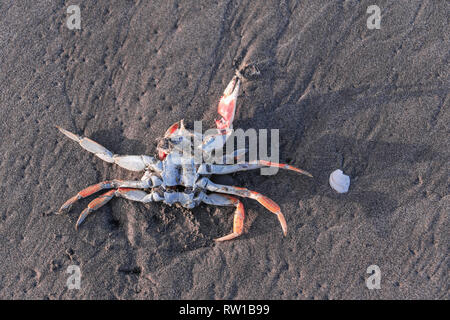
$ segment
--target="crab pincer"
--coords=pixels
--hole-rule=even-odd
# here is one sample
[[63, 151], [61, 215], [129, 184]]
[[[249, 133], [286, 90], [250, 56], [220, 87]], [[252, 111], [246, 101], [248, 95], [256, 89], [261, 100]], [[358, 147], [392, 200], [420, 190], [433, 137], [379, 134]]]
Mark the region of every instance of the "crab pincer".
[[235, 114], [236, 110], [236, 104], [239, 90], [240, 86], [240, 79], [237, 73], [232, 79], [227, 86], [219, 102], [218, 109], [218, 113], [223, 117], [215, 121], [216, 125], [219, 130], [226, 129], [231, 129]]

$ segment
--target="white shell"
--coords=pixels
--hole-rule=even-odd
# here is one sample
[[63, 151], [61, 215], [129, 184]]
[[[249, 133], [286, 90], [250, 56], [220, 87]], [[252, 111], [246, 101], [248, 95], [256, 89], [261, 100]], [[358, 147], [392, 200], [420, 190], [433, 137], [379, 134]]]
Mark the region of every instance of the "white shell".
[[345, 193], [348, 191], [350, 184], [350, 177], [344, 174], [342, 170], [338, 169], [339, 170], [336, 170], [330, 174], [329, 182], [331, 187], [339, 193]]

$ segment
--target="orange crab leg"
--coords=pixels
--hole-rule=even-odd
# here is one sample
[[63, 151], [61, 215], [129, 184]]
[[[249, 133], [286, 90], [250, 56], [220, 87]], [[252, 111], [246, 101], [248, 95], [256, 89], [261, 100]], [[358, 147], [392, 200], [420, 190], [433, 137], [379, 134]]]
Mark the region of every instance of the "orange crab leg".
[[104, 205], [111, 200], [114, 196], [119, 197], [125, 198], [129, 200], [137, 201], [146, 203], [154, 201], [153, 194], [144, 192], [144, 191], [132, 188], [117, 188], [109, 191], [98, 197], [89, 203], [87, 208], [83, 210], [78, 219], [76, 225], [76, 230], [86, 218], [89, 214], [98, 209]]
[[93, 185], [92, 185], [82, 190], [77, 194], [71, 198], [66, 201], [61, 207], [59, 210], [60, 214], [63, 210], [69, 209], [76, 201], [89, 196], [101, 190], [113, 188], [113, 186], [112, 181], [104, 181]]
[[88, 187], [82, 190], [76, 195], [69, 199], [63, 204], [59, 210], [59, 213], [71, 207], [73, 203], [80, 199], [85, 198], [101, 190], [121, 187], [144, 188], [148, 188], [149, 186], [148, 182], [142, 181], [132, 181], [114, 180], [109, 181], [104, 181]]
[[274, 201], [267, 197], [255, 191], [247, 190], [249, 189], [239, 187], [223, 185], [216, 184], [206, 178], [201, 179], [206, 182], [205, 188], [210, 191], [221, 193], [231, 194], [239, 196], [253, 199], [257, 201], [267, 209], [276, 215], [281, 225], [285, 237], [287, 233], [287, 226], [286, 221], [283, 215], [279, 206]]
[[244, 225], [245, 212], [244, 207], [242, 203], [238, 198], [231, 196], [227, 195], [215, 194], [211, 194], [206, 196], [203, 202], [214, 205], [220, 205], [224, 206], [231, 205], [235, 206], [236, 208], [234, 215], [233, 224], [233, 232], [225, 236], [216, 239], [214, 240], [220, 242], [233, 239], [237, 237], [243, 233]]
[[116, 190], [115, 189], [107, 192], [89, 203], [87, 208], [83, 210], [78, 219], [75, 228], [77, 229], [89, 214], [101, 207], [111, 200], [115, 195]]
[[235, 198], [234, 198], [236, 202], [236, 209], [234, 214], [233, 225], [233, 232], [225, 236], [218, 238], [214, 240], [220, 242], [233, 239], [237, 237], [243, 233], [244, 221], [245, 216], [244, 207], [241, 201]]
[[258, 160], [260, 161], [256, 161], [255, 163], [263, 166], [276, 167], [289, 170], [295, 171], [302, 174], [306, 175], [310, 177], [313, 177], [310, 173], [306, 171], [287, 164], [276, 163], [274, 162], [263, 160]]

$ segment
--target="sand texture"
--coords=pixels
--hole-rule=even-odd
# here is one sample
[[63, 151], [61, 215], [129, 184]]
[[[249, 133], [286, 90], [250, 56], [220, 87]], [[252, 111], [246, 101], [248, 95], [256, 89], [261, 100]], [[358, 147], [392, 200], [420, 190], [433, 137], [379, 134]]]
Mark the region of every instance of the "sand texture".
[[[450, 183], [449, 93], [449, 1], [430, 1], [80, 1], [81, 30], [68, 30], [66, 8], [78, 1], [0, 1], [0, 299], [448, 299]], [[94, 197], [80, 200], [68, 214], [54, 215], [63, 202], [87, 186], [112, 178], [135, 179], [141, 176], [102, 161], [59, 133], [55, 124], [95, 140], [117, 154], [156, 154], [156, 141], [176, 120], [202, 120], [205, 128], [214, 126], [219, 98], [234, 72], [234, 64], [256, 66], [261, 73], [242, 82], [234, 128], [280, 129], [280, 161], [308, 170], [314, 175], [313, 179], [284, 170], [273, 176], [261, 176], [258, 171], [244, 172], [222, 177], [216, 181], [256, 190], [280, 204], [290, 230], [285, 238], [276, 217], [252, 199], [243, 199], [246, 215], [244, 235], [233, 241], [217, 244], [212, 240], [232, 231], [233, 208], [202, 205], [190, 210], [160, 204], [143, 204], [115, 198], [88, 218], [77, 232], [74, 227], [79, 214]], [[352, 178], [349, 193], [339, 195], [328, 186], [329, 173], [339, 168]], [[367, 29], [367, 7], [375, 2], [382, 10], [380, 30]], [[368, 290], [366, 284], [368, 266], [377, 264], [381, 271], [381, 290]], [[79, 265], [82, 274], [80, 290], [67, 289], [68, 266]]]

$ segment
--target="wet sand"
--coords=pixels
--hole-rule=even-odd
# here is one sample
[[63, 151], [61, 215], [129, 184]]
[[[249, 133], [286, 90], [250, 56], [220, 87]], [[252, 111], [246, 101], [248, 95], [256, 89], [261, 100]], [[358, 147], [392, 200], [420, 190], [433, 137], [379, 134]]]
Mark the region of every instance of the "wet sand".
[[[382, 17], [379, 31], [367, 29], [369, 1], [160, 1], [106, 1], [102, 2], [80, 1], [81, 30], [68, 30], [66, 22], [68, 2], [41, 1], [32, 5], [21, 1], [8, 0], [0, 2], [0, 299], [448, 299], [449, 161], [449, 62], [448, 1], [377, 1]], [[276, 176], [262, 176], [257, 172], [244, 172], [221, 178], [222, 182], [252, 189], [272, 198], [281, 206], [290, 230], [284, 238], [276, 217], [252, 199], [243, 199], [246, 210], [245, 233], [235, 241], [218, 244], [211, 240], [231, 232], [234, 209], [202, 205], [190, 211], [161, 204], [142, 204], [116, 198], [89, 217], [77, 232], [74, 227], [78, 215], [93, 198], [81, 200], [67, 215], [53, 215], [64, 201], [89, 185], [112, 178], [134, 179], [140, 176], [100, 160], [58, 132], [55, 124], [93, 139], [118, 154], [156, 154], [156, 141], [175, 120], [202, 121], [213, 128], [218, 100], [234, 71], [234, 63], [257, 65], [261, 75], [243, 81], [234, 128], [280, 129], [280, 161], [311, 171], [314, 179], [281, 170]], [[328, 186], [329, 173], [339, 168], [352, 177], [348, 194], [337, 194]], [[381, 272], [381, 290], [368, 290], [366, 284], [368, 266], [377, 264]], [[82, 274], [80, 290], [67, 290], [68, 266], [79, 265]]]

